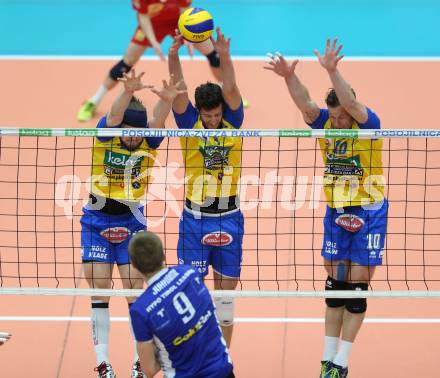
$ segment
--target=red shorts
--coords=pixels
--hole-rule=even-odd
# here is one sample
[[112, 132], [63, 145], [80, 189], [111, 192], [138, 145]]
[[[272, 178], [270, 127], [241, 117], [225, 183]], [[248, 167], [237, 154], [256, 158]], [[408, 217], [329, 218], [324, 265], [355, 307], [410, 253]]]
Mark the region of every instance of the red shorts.
[[[172, 19], [163, 20], [155, 22], [153, 18], [152, 24], [157, 40], [160, 44], [166, 36], [175, 36], [175, 31], [177, 27], [178, 18]], [[142, 30], [139, 25], [138, 26], [131, 40], [134, 43], [143, 46], [147, 47], [151, 47], [149, 40], [145, 36], [144, 32]]]

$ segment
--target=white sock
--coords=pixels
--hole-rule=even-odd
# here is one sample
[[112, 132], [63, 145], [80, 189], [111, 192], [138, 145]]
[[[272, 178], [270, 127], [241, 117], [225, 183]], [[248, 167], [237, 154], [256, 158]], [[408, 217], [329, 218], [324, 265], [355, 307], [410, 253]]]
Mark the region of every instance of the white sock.
[[[139, 357], [137, 350], [137, 342], [135, 338], [134, 332], [132, 326], [131, 319], [129, 322], [129, 326], [130, 332], [133, 338], [134, 342], [134, 352], [133, 363], [136, 363], [138, 361]], [[130, 303], [129, 307], [130, 309], [130, 305], [131, 305]]]
[[102, 361], [109, 362], [109, 350], [108, 345], [110, 325], [110, 320], [108, 304], [101, 301], [92, 301], [92, 309], [91, 316], [92, 332], [95, 352], [98, 366]]
[[108, 91], [108, 89], [103, 85], [101, 85], [98, 89], [94, 96], [93, 96], [88, 100], [90, 101], [97, 105], [99, 104], [105, 95]]
[[348, 367], [348, 360], [349, 354], [352, 348], [353, 343], [343, 340], [341, 340], [339, 347], [339, 349], [333, 361], [334, 364], [344, 367]]
[[324, 345], [324, 350], [323, 354], [322, 361], [333, 361], [333, 360], [337, 353], [337, 349], [339, 341], [338, 337], [325, 336]]

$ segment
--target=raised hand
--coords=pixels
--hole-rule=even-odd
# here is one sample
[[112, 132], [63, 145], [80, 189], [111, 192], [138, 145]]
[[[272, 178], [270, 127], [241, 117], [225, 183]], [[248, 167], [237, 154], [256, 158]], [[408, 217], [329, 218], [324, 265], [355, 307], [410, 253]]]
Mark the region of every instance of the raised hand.
[[339, 55], [343, 46], [343, 45], [336, 46], [339, 39], [335, 38], [332, 43], [329, 37], [327, 40], [324, 56], [321, 55], [319, 51], [315, 49], [314, 52], [317, 57], [320, 64], [324, 68], [328, 71], [332, 71], [336, 70], [337, 65], [340, 60], [345, 56], [343, 55]]
[[145, 88], [149, 88], [150, 89], [155, 87], [151, 85], [144, 85], [141, 80], [145, 73], [145, 72], [140, 73], [138, 76], [136, 76], [135, 69], [131, 69], [131, 74], [124, 73], [122, 78], [118, 78], [118, 81], [122, 82], [126, 91], [129, 92], [135, 92], [141, 90]]
[[282, 77], [287, 78], [294, 74], [295, 68], [299, 61], [298, 59], [294, 60], [293, 62], [289, 64], [282, 55], [278, 52], [276, 52], [275, 55], [268, 53], [267, 55], [269, 59], [267, 62], [268, 66], [264, 66], [263, 68], [272, 71], [278, 75]]
[[177, 95], [182, 94], [188, 92], [185, 90], [180, 90], [177, 88], [183, 84], [183, 79], [176, 83], [174, 81], [174, 77], [172, 74], [168, 82], [168, 84], [166, 80], [162, 80], [163, 86], [161, 90], [157, 90], [154, 88], [151, 89], [151, 91], [164, 101], [169, 102], [173, 102], [174, 99]]
[[223, 33], [221, 31], [219, 26], [216, 30], [217, 34], [217, 38], [215, 41], [211, 36], [211, 39], [213, 43], [215, 49], [219, 55], [229, 55], [230, 51], [230, 44], [231, 40], [230, 38], [226, 39]]

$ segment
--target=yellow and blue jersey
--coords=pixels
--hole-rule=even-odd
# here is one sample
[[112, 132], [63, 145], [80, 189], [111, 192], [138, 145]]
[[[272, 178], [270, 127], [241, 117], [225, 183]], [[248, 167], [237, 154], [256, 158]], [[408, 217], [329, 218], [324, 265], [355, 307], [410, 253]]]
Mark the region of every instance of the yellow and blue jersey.
[[[357, 206], [378, 203], [384, 200], [384, 184], [382, 157], [382, 139], [329, 138], [320, 138], [319, 143], [325, 167], [324, 178], [324, 189], [328, 204], [331, 208], [340, 208], [350, 206]], [[367, 123], [359, 124], [353, 120], [352, 129], [380, 129], [380, 120], [374, 112], [367, 108], [368, 116]], [[309, 126], [315, 129], [331, 129], [331, 123], [327, 109], [321, 109], [319, 117]]]
[[[189, 137], [180, 139], [187, 182], [186, 187], [186, 198], [192, 202], [201, 205], [209, 198], [221, 198], [237, 196], [238, 192], [238, 182], [240, 175], [242, 147], [242, 138], [236, 137]], [[180, 114], [174, 112], [175, 119], [179, 128], [188, 129], [204, 129], [198, 110], [190, 102], [184, 113]], [[222, 128], [231, 129], [237, 129], [241, 127], [244, 118], [243, 105], [233, 111], [225, 103], [222, 121]]]
[[[97, 137], [93, 145], [91, 194], [115, 200], [134, 201], [139, 201], [144, 195], [149, 184], [151, 171], [154, 165], [157, 153], [156, 148], [158, 148], [163, 138], [145, 138], [137, 149], [133, 151], [129, 151], [122, 143], [119, 137]], [[97, 127], [100, 128], [106, 127], [106, 117], [103, 117], [99, 122]]]
[[232, 371], [232, 363], [215, 314], [215, 308], [208, 290], [204, 284], [201, 276], [196, 270], [184, 265], [162, 269], [149, 280], [147, 289], [134, 303], [130, 309], [130, 316], [136, 340], [140, 342], [154, 342], [165, 377], [184, 378], [202, 377], [209, 378], [228, 377]]

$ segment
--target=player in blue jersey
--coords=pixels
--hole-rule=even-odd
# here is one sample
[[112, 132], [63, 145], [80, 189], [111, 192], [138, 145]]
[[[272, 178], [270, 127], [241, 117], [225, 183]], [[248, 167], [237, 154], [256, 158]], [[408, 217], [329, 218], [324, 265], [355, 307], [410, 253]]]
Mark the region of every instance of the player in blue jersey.
[[[320, 138], [319, 142], [325, 166], [324, 181], [324, 189], [327, 199], [327, 208], [324, 220], [324, 233], [322, 254], [327, 275], [325, 290], [346, 290], [367, 291], [377, 265], [381, 265], [387, 225], [388, 202], [385, 197], [385, 190], [382, 159], [382, 139], [363, 139], [339, 137], [328, 139]], [[380, 120], [372, 110], [357, 100], [354, 92], [338, 70], [338, 63], [343, 57], [341, 53], [342, 45], [337, 45], [337, 38], [332, 42], [328, 38], [324, 56], [315, 50], [320, 64], [327, 72], [334, 88], [329, 91], [325, 99], [327, 109], [321, 109], [310, 97], [308, 90], [300, 81], [295, 71], [298, 59], [290, 64], [278, 53], [272, 57], [267, 68], [284, 78], [293, 101], [301, 112], [305, 121], [312, 129], [380, 129]], [[348, 374], [348, 363], [349, 355], [356, 337], [362, 325], [367, 308], [367, 298], [326, 298], [324, 354], [321, 363], [321, 378], [345, 378]]]
[[162, 368], [165, 378], [234, 378], [232, 362], [215, 313], [215, 308], [210, 294], [197, 270], [185, 265], [166, 267], [162, 243], [158, 236], [147, 231], [138, 233], [131, 239], [128, 249], [133, 266], [140, 272], [148, 284], [148, 288], [132, 305], [130, 311], [132, 325], [136, 339], [141, 368], [148, 378], [153, 378]]
[[[179, 237], [177, 249], [179, 263], [195, 266], [203, 276], [207, 275], [210, 264], [213, 270], [215, 290], [234, 290], [237, 286], [241, 272], [242, 248], [244, 229], [244, 219], [239, 207], [239, 184], [242, 150], [242, 138], [230, 137], [184, 138], [180, 138], [186, 180], [185, 206], [179, 225]], [[177, 96], [173, 103], [173, 112], [177, 126], [181, 129], [241, 129], [244, 120], [243, 101], [236, 81], [234, 68], [230, 53], [230, 42], [217, 27], [217, 38], [214, 42], [215, 49], [219, 52], [221, 70], [223, 79], [223, 86], [208, 82], [198, 86], [195, 91], [195, 107], [185, 92]], [[229, 347], [233, 332], [234, 298], [216, 298], [217, 315]], [[183, 81], [183, 74], [178, 53], [182, 36], [176, 36], [174, 43], [169, 50], [169, 72], [178, 81], [183, 83], [181, 89], [186, 91], [186, 85]]]

